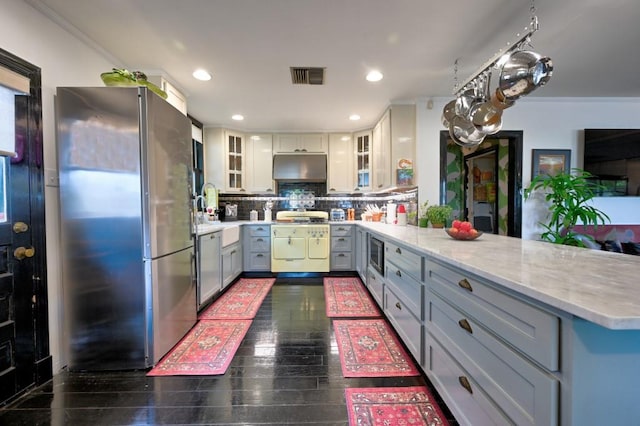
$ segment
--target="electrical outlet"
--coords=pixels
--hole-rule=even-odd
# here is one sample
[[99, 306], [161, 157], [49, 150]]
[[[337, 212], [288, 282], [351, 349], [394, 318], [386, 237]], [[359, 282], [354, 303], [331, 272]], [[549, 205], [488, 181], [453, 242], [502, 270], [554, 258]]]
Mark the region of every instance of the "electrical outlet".
[[59, 179], [57, 170], [51, 169], [45, 169], [45, 185], [51, 187], [59, 187]]

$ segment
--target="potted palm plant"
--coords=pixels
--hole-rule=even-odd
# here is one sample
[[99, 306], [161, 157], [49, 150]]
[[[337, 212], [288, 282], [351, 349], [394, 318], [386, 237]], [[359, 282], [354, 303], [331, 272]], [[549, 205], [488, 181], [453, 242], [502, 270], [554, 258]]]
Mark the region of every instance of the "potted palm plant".
[[591, 225], [595, 227], [610, 221], [609, 217], [603, 212], [589, 204], [590, 200], [594, 198], [597, 187], [590, 179], [593, 175], [581, 169], [572, 169], [573, 173], [560, 173], [553, 176], [545, 175], [538, 175], [532, 179], [524, 194], [525, 200], [530, 199], [535, 192], [540, 190], [544, 191], [544, 199], [549, 205], [549, 212], [546, 223], [538, 222], [545, 229], [541, 234], [542, 240], [558, 244], [585, 247], [584, 238], [593, 239], [589, 236], [575, 233], [574, 229], [579, 220], [584, 225]]
[[446, 205], [431, 205], [426, 210], [426, 215], [433, 228], [443, 228], [446, 224], [450, 217], [453, 210], [450, 206]]

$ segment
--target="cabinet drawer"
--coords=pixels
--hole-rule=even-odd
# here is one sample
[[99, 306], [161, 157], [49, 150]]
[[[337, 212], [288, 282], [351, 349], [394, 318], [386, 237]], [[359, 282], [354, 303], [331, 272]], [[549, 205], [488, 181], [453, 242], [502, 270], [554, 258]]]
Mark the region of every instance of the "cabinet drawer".
[[367, 275], [366, 284], [370, 292], [376, 301], [381, 308], [383, 304], [383, 299], [384, 281], [383, 277], [376, 272], [373, 268], [368, 268]]
[[330, 270], [353, 270], [352, 261], [352, 253], [340, 252], [332, 252], [330, 262]]
[[353, 239], [350, 237], [338, 237], [332, 235], [331, 240], [331, 252], [335, 251], [352, 252], [352, 245]]
[[403, 270], [404, 273], [408, 274], [418, 281], [423, 281], [423, 257], [415, 252], [387, 241], [385, 243], [385, 261], [390, 261], [394, 263]]
[[429, 303], [429, 321], [427, 326], [436, 339], [443, 343], [482, 389], [516, 425], [545, 425], [557, 423], [559, 383], [556, 379], [498, 340], [480, 325], [438, 297], [433, 294]]
[[271, 268], [271, 259], [269, 253], [250, 253], [246, 259], [247, 265], [248, 270], [255, 271], [269, 271]]
[[251, 226], [247, 226], [248, 232], [250, 237], [269, 237], [270, 235], [270, 226], [266, 225], [253, 225]]
[[404, 343], [418, 362], [422, 363], [422, 324], [420, 319], [416, 318], [407, 307], [387, 286], [384, 292], [384, 311], [387, 316]]
[[426, 349], [426, 370], [430, 372], [429, 377], [460, 425], [509, 425], [513, 423], [507, 419], [462, 368], [443, 348], [436, 340], [431, 338]]
[[415, 316], [421, 320], [424, 318], [422, 306], [423, 296], [423, 284], [417, 281], [412, 277], [408, 275], [396, 265], [387, 261], [385, 266], [386, 272], [385, 280], [388, 286], [391, 287], [396, 294], [401, 297], [404, 303], [412, 312]]
[[250, 242], [249, 246], [251, 252], [257, 252], [270, 253], [271, 245], [270, 241], [270, 237], [260, 236], [250, 237]]
[[353, 228], [353, 226], [339, 225], [332, 225], [331, 228], [331, 236], [333, 237], [335, 236], [350, 237], [352, 236]]
[[433, 262], [428, 262], [427, 283], [430, 289], [459, 308], [502, 339], [529, 356], [551, 371], [557, 371], [559, 367], [559, 321], [558, 317], [550, 313], [509, 295], [487, 284], [482, 280], [458, 270]]

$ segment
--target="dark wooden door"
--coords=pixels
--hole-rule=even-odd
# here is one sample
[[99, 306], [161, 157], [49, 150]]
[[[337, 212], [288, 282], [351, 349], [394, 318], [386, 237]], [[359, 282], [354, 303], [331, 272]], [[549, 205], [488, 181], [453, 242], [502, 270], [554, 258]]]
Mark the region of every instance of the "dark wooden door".
[[49, 353], [46, 280], [46, 257], [44, 227], [44, 167], [42, 159], [42, 146], [40, 84], [39, 69], [16, 58], [6, 52], [0, 51], [0, 66], [29, 78], [31, 87], [28, 94], [21, 94], [0, 85], [4, 113], [12, 111], [14, 119], [1, 121], [3, 135], [11, 134], [15, 137], [16, 157], [0, 156], [0, 405], [38, 384], [51, 378], [51, 361]]

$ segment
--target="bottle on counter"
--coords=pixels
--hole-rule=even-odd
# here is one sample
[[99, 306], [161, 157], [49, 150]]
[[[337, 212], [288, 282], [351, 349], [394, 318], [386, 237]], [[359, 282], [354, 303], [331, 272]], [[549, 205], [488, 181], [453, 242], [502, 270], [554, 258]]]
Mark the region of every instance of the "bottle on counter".
[[258, 212], [255, 210], [251, 210], [250, 213], [250, 221], [257, 221], [258, 219]]
[[389, 202], [387, 205], [386, 212], [386, 223], [391, 224], [396, 224], [397, 218], [397, 205], [393, 203]]

